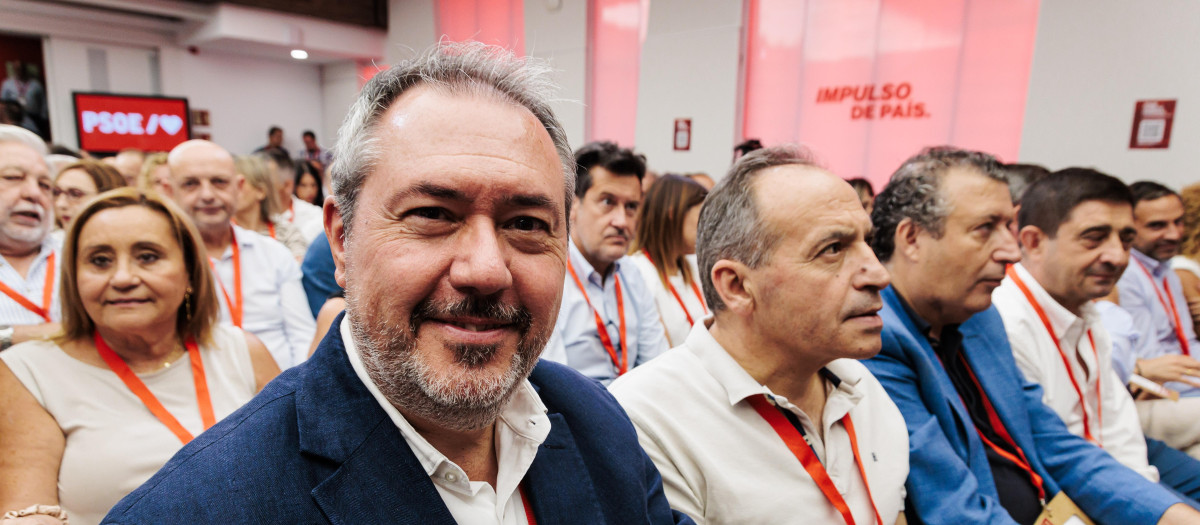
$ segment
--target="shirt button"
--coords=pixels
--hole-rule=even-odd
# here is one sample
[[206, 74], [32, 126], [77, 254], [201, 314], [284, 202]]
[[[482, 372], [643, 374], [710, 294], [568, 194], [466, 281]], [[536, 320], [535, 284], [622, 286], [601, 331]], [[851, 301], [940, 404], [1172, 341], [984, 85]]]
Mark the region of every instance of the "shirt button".
[[444, 478], [447, 482], [454, 483], [458, 481], [458, 477], [455, 473], [451, 472], [444, 474]]

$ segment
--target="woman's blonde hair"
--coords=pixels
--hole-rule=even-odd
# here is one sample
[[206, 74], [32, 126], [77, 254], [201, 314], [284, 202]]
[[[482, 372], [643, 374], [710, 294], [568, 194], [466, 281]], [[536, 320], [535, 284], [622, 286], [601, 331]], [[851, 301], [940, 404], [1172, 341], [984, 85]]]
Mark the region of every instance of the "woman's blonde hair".
[[158, 167], [167, 165], [168, 154], [164, 152], [158, 152], [146, 156], [137, 179], [137, 187], [142, 190], [151, 191], [157, 191], [156, 182], [153, 178], [154, 173]]
[[1200, 260], [1200, 184], [1193, 184], [1182, 189], [1180, 196], [1185, 208], [1184, 221], [1184, 231], [1181, 250], [1181, 254], [1195, 260]]
[[[191, 290], [177, 310], [176, 333], [183, 341], [193, 337], [200, 345], [211, 342], [212, 327], [216, 324], [219, 310], [213, 277], [209, 269], [206, 250], [198, 232], [184, 213], [172, 202], [155, 193], [126, 187], [101, 194], [88, 203], [72, 223], [64, 242], [60, 295], [62, 307], [62, 331], [59, 342], [83, 340], [91, 337], [96, 325], [88, 314], [79, 295], [77, 279], [77, 267], [80, 232], [92, 217], [105, 210], [134, 206], [140, 206], [160, 214], [166, 218], [183, 253], [183, 260], [188, 273], [188, 283]], [[128, 225], [136, 231], [141, 225]]]
[[702, 203], [709, 192], [698, 183], [683, 176], [668, 174], [657, 179], [647, 192], [644, 200], [638, 211], [636, 240], [631, 244], [630, 253], [646, 250], [657, 271], [663, 286], [669, 289], [668, 276], [678, 270], [685, 284], [691, 284], [694, 277], [686, 261], [683, 234], [685, 215], [693, 207]]
[[272, 222], [272, 217], [283, 211], [282, 207], [279, 201], [279, 193], [275, 184], [275, 177], [268, 173], [267, 165], [260, 157], [240, 155], [235, 157], [235, 164], [237, 172], [244, 177], [246, 183], [263, 192], [266, 196], [260, 203], [261, 220], [265, 222]]

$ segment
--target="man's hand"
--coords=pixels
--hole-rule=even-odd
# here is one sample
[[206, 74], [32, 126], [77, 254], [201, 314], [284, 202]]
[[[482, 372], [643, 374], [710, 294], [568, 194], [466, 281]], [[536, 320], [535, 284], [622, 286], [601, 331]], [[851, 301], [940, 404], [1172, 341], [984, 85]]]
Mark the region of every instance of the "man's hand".
[[1190, 356], [1177, 355], [1166, 355], [1151, 359], [1137, 359], [1135, 373], [1161, 384], [1170, 381], [1176, 381], [1200, 388], [1200, 362]]
[[16, 344], [32, 340], [42, 340], [47, 339], [57, 334], [61, 331], [61, 325], [58, 323], [45, 323], [34, 325], [13, 325], [13, 344]]
[[1159, 525], [1174, 525], [1191, 524], [1193, 525], [1200, 524], [1200, 513], [1190, 507], [1184, 503], [1178, 503], [1169, 507], [1158, 522]]

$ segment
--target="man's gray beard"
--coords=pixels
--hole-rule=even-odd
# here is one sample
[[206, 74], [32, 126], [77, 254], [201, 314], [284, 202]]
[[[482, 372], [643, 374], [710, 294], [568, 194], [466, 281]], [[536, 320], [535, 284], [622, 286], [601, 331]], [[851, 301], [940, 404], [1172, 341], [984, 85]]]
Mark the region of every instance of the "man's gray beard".
[[[447, 429], [458, 431], [478, 430], [494, 423], [508, 399], [529, 375], [549, 337], [548, 333], [539, 334], [521, 333], [517, 349], [510, 361], [507, 371], [501, 377], [471, 378], [470, 373], [442, 379], [416, 351], [416, 325], [410, 322], [407, 327], [361, 315], [353, 293], [346, 291], [347, 312], [356, 346], [368, 375], [386, 398], [400, 411], [409, 413]], [[454, 349], [459, 364], [471, 368], [487, 363], [499, 348], [495, 345], [461, 345]]]

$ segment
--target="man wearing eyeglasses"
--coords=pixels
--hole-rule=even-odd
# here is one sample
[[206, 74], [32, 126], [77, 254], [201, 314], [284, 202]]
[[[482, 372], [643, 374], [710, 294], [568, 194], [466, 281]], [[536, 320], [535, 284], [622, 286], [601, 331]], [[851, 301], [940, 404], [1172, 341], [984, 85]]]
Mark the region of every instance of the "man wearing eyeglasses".
[[58, 331], [60, 315], [56, 278], [61, 245], [49, 235], [53, 223], [52, 180], [44, 157], [47, 152], [44, 142], [32, 132], [12, 125], [0, 125], [0, 293], [0, 351], [16, 343], [44, 337]]

